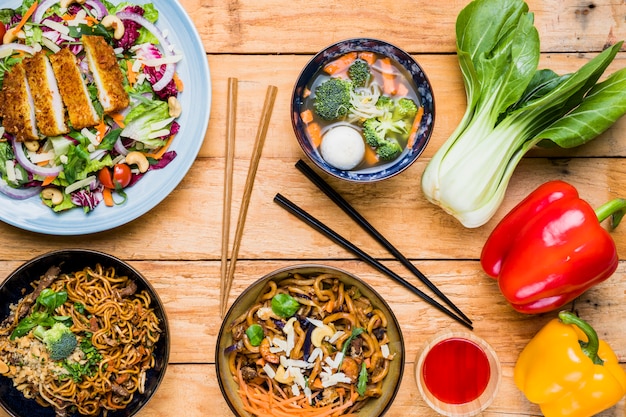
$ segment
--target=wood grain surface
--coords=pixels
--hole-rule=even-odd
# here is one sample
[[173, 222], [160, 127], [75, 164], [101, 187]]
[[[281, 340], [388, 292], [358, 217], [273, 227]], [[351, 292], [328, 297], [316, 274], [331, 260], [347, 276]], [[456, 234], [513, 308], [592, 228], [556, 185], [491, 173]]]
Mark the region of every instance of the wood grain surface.
[[[339, 267], [356, 274], [380, 290], [399, 320], [405, 341], [407, 361], [401, 388], [387, 416], [437, 416], [420, 397], [414, 377], [415, 358], [424, 342], [442, 329], [460, 329], [459, 325], [293, 217], [271, 201], [277, 192], [285, 195], [409, 280], [409, 274], [294, 168], [295, 161], [305, 158], [294, 137], [289, 108], [293, 85], [304, 65], [319, 49], [341, 39], [364, 36], [384, 39], [411, 53], [423, 67], [433, 86], [436, 103], [436, 121], [432, 138], [420, 159], [401, 175], [377, 184], [358, 185], [324, 177], [432, 280], [440, 289], [474, 320], [475, 333], [492, 344], [502, 363], [503, 375], [499, 395], [483, 416], [539, 416], [539, 408], [527, 401], [513, 383], [513, 367], [522, 348], [555, 313], [530, 316], [515, 313], [500, 294], [496, 283], [482, 272], [478, 259], [484, 242], [496, 223], [531, 190], [549, 179], [562, 179], [576, 186], [582, 197], [595, 207], [615, 197], [626, 197], [626, 117], [592, 142], [575, 149], [533, 149], [516, 169], [502, 205], [492, 220], [478, 229], [464, 229], [456, 220], [425, 200], [419, 182], [426, 164], [453, 131], [465, 110], [465, 94], [455, 52], [455, 19], [468, 0], [386, 0], [358, 1], [180, 0], [196, 26], [206, 51], [212, 78], [211, 116], [200, 154], [185, 179], [158, 207], [129, 224], [108, 231], [79, 237], [40, 235], [0, 223], [0, 280], [28, 259], [51, 250], [78, 247], [100, 250], [127, 260], [151, 281], [164, 301], [172, 331], [170, 362], [164, 383], [138, 417], [195, 416], [233, 416], [220, 392], [215, 373], [215, 345], [220, 323], [219, 304], [222, 206], [228, 76], [239, 79], [231, 229], [231, 243], [267, 85], [277, 85], [278, 93], [248, 212], [229, 302], [258, 278], [283, 266], [315, 262]], [[574, 71], [607, 45], [626, 38], [626, 3], [622, 0], [528, 0], [541, 38], [541, 66], [562, 73]], [[626, 370], [626, 224], [612, 232], [621, 261], [615, 276], [585, 293], [571, 307], [596, 327], [600, 337], [608, 341]], [[625, 417], [625, 399], [600, 415], [604, 417]], [[626, 49], [622, 49], [608, 71], [626, 67]]]

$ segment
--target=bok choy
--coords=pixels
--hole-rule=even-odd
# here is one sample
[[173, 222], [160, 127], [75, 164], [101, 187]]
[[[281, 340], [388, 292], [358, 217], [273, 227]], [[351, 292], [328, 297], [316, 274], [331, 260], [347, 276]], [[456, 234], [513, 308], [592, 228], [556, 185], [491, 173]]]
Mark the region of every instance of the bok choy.
[[513, 172], [523, 156], [540, 141], [550, 141], [564, 148], [579, 146], [595, 138], [607, 129], [626, 112], [626, 69], [618, 70], [601, 82], [598, 81], [621, 47], [622, 41], [600, 53], [574, 73], [559, 75], [548, 69], [539, 70], [540, 44], [538, 32], [534, 26], [534, 17], [523, 0], [474, 0], [459, 13], [456, 23], [457, 52], [467, 97], [467, 109], [457, 128], [430, 161], [422, 177], [422, 189], [427, 199], [455, 217], [466, 227], [480, 227], [492, 217], [500, 205]]

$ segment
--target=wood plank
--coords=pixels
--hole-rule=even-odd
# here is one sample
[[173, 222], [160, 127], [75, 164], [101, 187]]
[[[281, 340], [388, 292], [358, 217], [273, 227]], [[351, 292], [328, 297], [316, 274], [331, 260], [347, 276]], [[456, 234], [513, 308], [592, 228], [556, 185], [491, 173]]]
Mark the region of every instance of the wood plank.
[[[154, 285], [165, 305], [171, 330], [171, 348], [170, 363], [163, 384], [146, 408], [137, 415], [142, 417], [171, 416], [183, 407], [193, 416], [209, 415], [226, 416], [232, 415], [220, 393], [216, 379], [214, 363], [216, 339], [220, 324], [215, 318], [219, 315], [219, 262], [196, 262], [140, 261], [132, 262]], [[488, 341], [496, 351], [502, 364], [502, 382], [498, 396], [484, 416], [538, 415], [538, 408], [527, 401], [513, 383], [513, 367], [519, 353], [528, 341], [555, 314], [549, 313], [538, 316], [528, 316], [515, 313], [503, 300], [494, 281], [484, 276], [475, 261], [430, 261], [419, 263], [419, 267], [474, 320], [476, 334]], [[342, 268], [357, 275], [379, 290], [394, 311], [402, 329], [406, 351], [406, 366], [399, 394], [388, 414], [392, 416], [417, 415], [430, 417], [435, 415], [425, 404], [417, 391], [414, 375], [415, 361], [423, 343], [434, 334], [445, 329], [461, 329], [461, 327], [422, 302], [413, 295], [362, 263], [351, 261], [321, 261], [325, 264]], [[612, 279], [594, 288], [580, 298], [574, 306], [578, 314], [595, 326], [601, 338], [607, 340], [623, 364], [626, 358], [626, 334], [622, 331], [626, 325], [626, 308], [623, 303], [616, 302], [616, 294], [626, 294], [626, 280]], [[298, 261], [242, 261], [238, 263], [231, 301], [239, 293], [258, 278], [278, 268], [299, 263]], [[598, 416], [607, 417], [623, 416], [626, 404], [624, 398], [619, 404]], [[19, 263], [2, 261], [0, 265], [0, 276], [4, 276]], [[626, 263], [622, 262], [617, 274], [622, 277], [626, 271]], [[401, 270], [397, 263], [387, 263], [393, 270]], [[6, 413], [0, 410], [0, 417], [8, 417]]]
[[[522, 161], [513, 177], [503, 204], [490, 222], [478, 229], [467, 229], [436, 206], [426, 201], [421, 192], [420, 179], [427, 160], [419, 160], [403, 174], [383, 182], [360, 185], [327, 178], [330, 183], [408, 257], [419, 259], [475, 259], [479, 257], [482, 245], [497, 222], [518, 202], [535, 188], [549, 179], [561, 179], [576, 185], [582, 197], [595, 208], [613, 198], [626, 196], [626, 166], [621, 158], [586, 158], [558, 159], [530, 158]], [[156, 208], [138, 219], [117, 229], [77, 238], [68, 236], [47, 236], [44, 240], [40, 234], [27, 232], [2, 223], [0, 232], [5, 242], [20, 242], [19, 246], [7, 243], [3, 248], [5, 259], [26, 260], [38, 254], [58, 248], [82, 246], [111, 253], [125, 259], [189, 259], [193, 260], [220, 259], [223, 158], [198, 159], [180, 186]], [[286, 212], [273, 202], [274, 195], [279, 192], [373, 255], [379, 257], [389, 257], [380, 247], [294, 168], [297, 159], [263, 158], [258, 170], [240, 250], [240, 259], [294, 259], [303, 258], [314, 259], [354, 257]], [[233, 234], [249, 161], [238, 158], [234, 166], [232, 229]], [[621, 259], [626, 258], [626, 229], [623, 225], [612, 231]], [[274, 136], [268, 136], [269, 143], [280, 139]]]
[[[267, 157], [284, 157], [302, 154], [292, 129], [290, 104], [293, 87], [301, 71], [312, 56], [278, 55], [270, 57], [260, 55], [208, 55], [212, 79], [212, 102], [209, 126], [200, 155], [204, 157], [224, 156], [224, 142], [226, 122], [227, 80], [231, 76], [239, 78], [239, 88], [236, 138], [236, 158], [249, 158], [253, 144], [268, 83], [278, 86], [278, 94], [263, 154]], [[435, 126], [430, 141], [422, 157], [432, 157], [454, 130], [462, 117], [466, 106], [465, 93], [456, 55], [436, 55], [426, 54], [414, 56], [423, 68], [432, 85], [435, 97]], [[531, 152], [532, 155], [549, 156], [626, 156], [626, 118], [622, 118], [615, 125], [602, 135], [584, 146], [569, 150], [558, 148]], [[576, 71], [596, 54], [543, 54], [539, 68], [550, 68], [560, 74]], [[606, 71], [606, 75], [626, 66], [626, 54], [620, 54]]]
[[[447, 1], [444, 8], [440, 3], [422, 0], [408, 0], [401, 2], [382, 0], [368, 3], [365, 8], [362, 3], [353, 1], [330, 4], [323, 2], [307, 2], [297, 1], [286, 6], [284, 2], [277, 0], [259, 2], [252, 0], [233, 2], [186, 0], [185, 5], [199, 32], [207, 52], [212, 53], [234, 52], [247, 54], [254, 53], [314, 53], [329, 44], [346, 38], [357, 37], [371, 37], [391, 41], [407, 51], [421, 53], [426, 52], [449, 53], [455, 52], [455, 22], [459, 11], [469, 3], [465, 0]], [[624, 20], [626, 6], [621, 0], [598, 0], [591, 2], [581, 2], [528, 0], [529, 10], [535, 14], [535, 24], [540, 35], [542, 51], [551, 52], [601, 51], [607, 43], [626, 38], [626, 24]]]

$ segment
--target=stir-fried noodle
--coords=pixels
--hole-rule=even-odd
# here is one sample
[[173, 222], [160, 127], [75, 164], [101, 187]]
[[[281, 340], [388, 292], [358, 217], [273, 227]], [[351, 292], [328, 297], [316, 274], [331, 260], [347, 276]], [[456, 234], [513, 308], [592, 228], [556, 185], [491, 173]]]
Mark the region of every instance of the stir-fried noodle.
[[87, 416], [106, 415], [109, 410], [123, 409], [130, 403], [135, 395], [143, 393], [147, 370], [155, 366], [153, 351], [161, 332], [159, 320], [151, 306], [151, 297], [146, 290], [137, 292], [137, 285], [126, 276], [119, 276], [113, 268], [104, 269], [98, 264], [94, 269], [88, 268], [73, 273], [50, 277], [44, 276], [35, 285], [49, 278], [49, 289], [57, 293], [67, 293], [67, 300], [54, 310], [54, 316], [63, 318], [77, 339], [76, 348], [63, 360], [51, 360], [47, 346], [31, 331], [20, 337], [10, 336], [25, 320], [34, 317], [33, 313], [42, 306], [33, 299], [41, 293], [41, 285], [18, 302], [0, 328], [0, 369], [27, 398], [33, 398], [41, 405], [54, 407], [58, 416], [68, 415], [74, 412]]
[[[386, 315], [354, 286], [348, 286], [333, 274], [312, 274], [308, 276], [296, 274], [278, 282], [269, 281], [253, 305], [242, 315], [232, 322], [227, 330], [232, 333], [234, 344], [227, 349], [229, 369], [239, 386], [239, 394], [246, 410], [256, 416], [314, 416], [347, 415], [357, 412], [368, 400], [382, 395], [383, 380], [388, 373], [394, 353], [390, 352]], [[293, 303], [295, 299], [294, 314], [285, 314], [280, 304], [285, 301]], [[287, 293], [290, 297], [276, 297]]]

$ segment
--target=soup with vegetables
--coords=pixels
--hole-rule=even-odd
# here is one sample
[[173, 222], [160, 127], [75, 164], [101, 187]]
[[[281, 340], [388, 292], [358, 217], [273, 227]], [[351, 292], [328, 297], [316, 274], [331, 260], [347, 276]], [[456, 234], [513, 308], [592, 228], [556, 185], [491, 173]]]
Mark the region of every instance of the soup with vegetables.
[[304, 93], [302, 110], [300, 114], [311, 142], [326, 162], [337, 169], [366, 171], [371, 168], [391, 163], [410, 148], [416, 135], [423, 111], [412, 79], [401, 65], [389, 57], [370, 51], [353, 51], [343, 55], [322, 67], [312, 78]]

